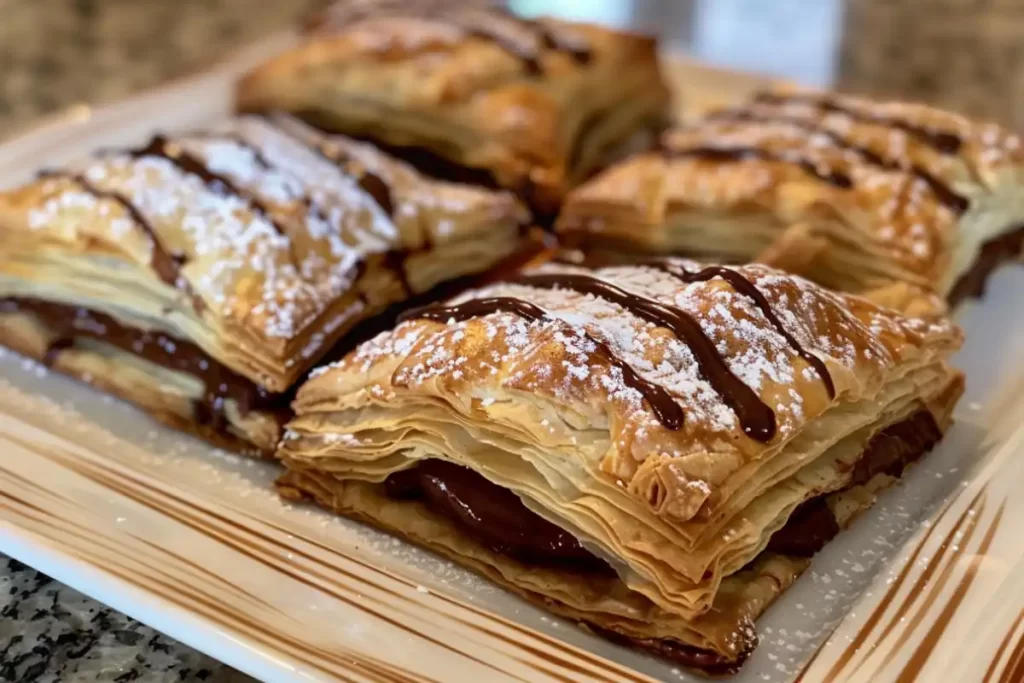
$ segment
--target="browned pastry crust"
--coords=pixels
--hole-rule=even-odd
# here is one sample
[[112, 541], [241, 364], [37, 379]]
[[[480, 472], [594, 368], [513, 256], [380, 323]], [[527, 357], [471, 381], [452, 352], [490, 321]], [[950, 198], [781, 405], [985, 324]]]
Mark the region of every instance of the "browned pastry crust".
[[955, 299], [976, 290], [998, 260], [1019, 256], [1024, 215], [1024, 150], [1018, 137], [993, 125], [978, 123], [922, 105], [882, 103], [831, 93], [780, 90], [760, 95], [741, 107], [717, 112], [666, 135], [662, 152], [641, 154], [610, 169], [568, 196], [557, 230], [598, 258], [638, 258], [655, 253], [703, 254], [741, 262], [755, 259], [848, 291], [865, 291], [901, 281]]
[[555, 211], [567, 189], [604, 163], [635, 134], [663, 127], [668, 118], [669, 94], [659, 72], [655, 40], [589, 25], [568, 23], [550, 19], [524, 20], [484, 2], [433, 2], [410, 0], [342, 0], [312, 23], [301, 45], [254, 70], [237, 87], [238, 106], [244, 111], [286, 110], [325, 128], [368, 139], [420, 162], [431, 171], [515, 190], [543, 214]]
[[266, 453], [278, 442], [293, 383], [361, 321], [450, 279], [490, 269], [523, 246], [528, 212], [511, 194], [429, 180], [371, 146], [318, 133], [294, 120], [247, 117], [227, 121], [209, 131], [157, 138], [139, 149], [106, 151], [67, 169], [47, 173], [23, 187], [0, 194], [0, 315], [5, 320], [1, 341], [135, 401], [167, 421], [192, 423], [192, 431], [242, 441]]
[[[880, 485], [886, 484], [939, 439], [962, 389], [962, 378], [945, 360], [960, 343], [960, 331], [930, 307], [917, 319], [758, 265], [724, 268], [677, 260], [594, 271], [551, 264], [406, 316], [405, 321], [337, 362], [314, 372], [297, 394], [295, 417], [278, 453], [289, 471], [281, 480], [282, 491], [370, 521], [438, 550], [556, 611], [650, 649], [705, 653], [689, 665], [719, 670], [734, 668], [755, 643], [750, 624], [806, 566], [791, 540], [783, 546], [791, 556], [762, 554], [796, 510], [815, 497], [827, 496], [835, 533]], [[473, 513], [443, 512], [437, 490], [460, 498]], [[501, 517], [511, 495], [523, 527]], [[490, 486], [483, 501], [467, 499]]]

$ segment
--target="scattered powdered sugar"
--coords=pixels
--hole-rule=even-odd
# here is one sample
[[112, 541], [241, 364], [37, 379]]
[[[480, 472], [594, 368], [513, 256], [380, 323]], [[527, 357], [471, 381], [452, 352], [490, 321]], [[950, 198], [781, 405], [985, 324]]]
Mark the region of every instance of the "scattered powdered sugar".
[[38, 208], [30, 210], [28, 216], [28, 222], [29, 228], [35, 230], [53, 225], [59, 217], [94, 211], [97, 209], [99, 203], [96, 197], [88, 193], [68, 190], [48, 199]]
[[[680, 186], [688, 202], [704, 206], [730, 206], [778, 185], [796, 171], [819, 174], [823, 187], [838, 175], [847, 178], [857, 195], [839, 194], [829, 200], [841, 206], [855, 195], [857, 204], [856, 214], [869, 216], [869, 220], [859, 220], [849, 228], [860, 231], [896, 251], [895, 257], [918, 263], [931, 259], [955, 228], [957, 216], [948, 209], [929, 183], [917, 174], [916, 161], [905, 154], [909, 136], [900, 130], [885, 136], [884, 147], [865, 155], [861, 148], [846, 142], [847, 137], [869, 147], [878, 134], [868, 133], [865, 141], [850, 131], [851, 121], [829, 117], [829, 132], [809, 132], [805, 123], [772, 115], [780, 105], [761, 103], [750, 108], [755, 120], [712, 119], [692, 128], [679, 130], [669, 137], [670, 148], [680, 150], [714, 148], [729, 150], [753, 150], [770, 162], [781, 162], [786, 166], [773, 172], [773, 166], [757, 159], [754, 154], [722, 164], [694, 163], [684, 156], [682, 162], [694, 171], [681, 175], [687, 182]], [[790, 119], [817, 119], [818, 114], [800, 104], [781, 106], [784, 113], [791, 106]], [[886, 156], [887, 163], [878, 163], [870, 154]]]
[[[360, 260], [369, 252], [382, 252], [396, 246], [398, 235], [393, 223], [357, 181], [294, 139], [253, 118], [233, 121], [224, 132], [186, 137], [177, 145], [240, 190], [237, 195], [222, 183], [208, 182], [165, 157], [107, 153], [84, 166], [83, 175], [98, 189], [122, 194], [146, 219], [161, 240], [159, 247], [183, 256], [182, 278], [220, 314], [243, 317], [268, 337], [292, 339], [352, 285]], [[31, 227], [38, 228], [83, 211], [124, 213], [112, 200], [104, 201], [85, 191], [65, 190], [28, 215]], [[137, 227], [129, 217], [118, 215], [111, 220], [110, 233], [116, 238]], [[303, 230], [309, 239], [293, 239], [293, 231]], [[273, 218], [263, 214], [265, 207], [274, 213]], [[203, 267], [190, 267], [193, 261], [203, 262]], [[336, 317], [327, 325], [344, 322]]]
[[352, 434], [348, 433], [333, 433], [323, 434], [321, 438], [325, 443], [334, 444], [340, 444], [350, 446], [358, 446], [362, 444], [362, 441]]
[[[568, 289], [542, 289], [514, 283], [501, 283], [457, 297], [452, 303], [491, 297], [513, 297], [526, 300], [546, 311], [547, 318], [532, 323], [508, 311], [448, 324], [407, 322], [361, 346], [351, 357], [334, 366], [367, 372], [379, 359], [396, 358], [402, 361], [394, 376], [395, 385], [411, 387], [437, 377], [462, 378], [468, 366], [528, 391], [543, 392], [570, 403], [583, 393], [597, 391], [629, 413], [644, 413], [632, 428], [639, 431], [656, 422], [640, 391], [626, 383], [622, 369], [605, 357], [594, 340], [604, 343], [618, 359], [644, 379], [669, 391], [684, 407], [685, 424], [720, 433], [737, 429], [737, 416], [711, 384], [685, 340], [609, 300]], [[645, 266], [598, 270], [598, 277], [622, 289], [691, 315], [719, 351], [730, 371], [763, 397], [776, 396], [774, 405], [782, 434], [794, 433], [808, 418], [803, 407], [803, 385], [821, 384], [821, 378], [752, 300], [721, 279], [686, 284], [669, 274]], [[895, 360], [876, 334], [904, 335], [908, 325], [893, 312], [872, 312], [880, 327], [874, 331], [859, 318], [845, 297], [824, 290], [809, 282], [759, 265], [734, 268], [761, 290], [784, 329], [805, 351], [856, 372], [869, 364], [885, 368]], [[485, 345], [471, 344], [471, 359], [458, 351], [464, 340], [480, 336], [486, 339]], [[553, 357], [538, 345], [554, 343], [561, 350]], [[700, 264], [678, 261], [690, 271], [700, 270]], [[543, 272], [556, 272], [569, 267], [545, 265]]]

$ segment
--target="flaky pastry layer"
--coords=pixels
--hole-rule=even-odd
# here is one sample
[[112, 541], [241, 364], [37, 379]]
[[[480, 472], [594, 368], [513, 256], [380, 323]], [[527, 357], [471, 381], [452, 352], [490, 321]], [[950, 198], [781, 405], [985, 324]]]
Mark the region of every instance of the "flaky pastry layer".
[[278, 454], [289, 468], [331, 490], [350, 486], [372, 490], [393, 475], [434, 459], [466, 466], [499, 487], [513, 491], [532, 512], [567, 532], [613, 568], [627, 595], [682, 622], [696, 621], [711, 610], [727, 579], [754, 560], [797, 508], [812, 497], [856, 485], [859, 459], [876, 435], [924, 410], [941, 430], [960, 392], [961, 378], [944, 360], [959, 344], [960, 332], [950, 323], [934, 317], [911, 318], [854, 297], [831, 293], [804, 280], [759, 265], [729, 269], [676, 260], [642, 266], [589, 270], [564, 266], [544, 266], [509, 283], [493, 285], [419, 312], [335, 364], [315, 372], [297, 395], [296, 414]]
[[48, 173], [26, 186], [0, 195], [0, 234], [6, 246], [0, 260], [0, 298], [25, 297], [53, 300], [103, 311], [131, 325], [195, 342], [214, 359], [270, 391], [283, 392], [355, 322], [446, 279], [486, 269], [516, 250], [527, 214], [510, 195], [430, 181], [367, 146], [318, 135], [287, 119], [277, 125], [251, 116], [227, 122], [211, 131], [168, 139], [159, 137], [140, 149], [106, 152], [65, 170]]
[[[876, 102], [830, 93], [780, 90], [761, 94], [742, 106], [714, 113], [666, 135], [661, 152], [639, 155], [615, 167], [570, 194], [557, 227], [567, 237], [600, 258], [635, 259], [646, 254], [700, 254], [742, 262], [755, 259], [812, 278], [831, 287], [859, 292], [896, 282], [906, 282], [957, 300], [979, 289], [963, 282], [976, 268], [990, 269], [984, 246], [1024, 230], [1024, 154], [1019, 137], [1001, 129], [921, 105]], [[1020, 253], [1022, 235], [1003, 251]]]
[[252, 71], [238, 86], [238, 105], [244, 111], [287, 110], [327, 128], [370, 139], [423, 156], [436, 157], [435, 169], [451, 166], [481, 180], [515, 190], [543, 213], [554, 212], [568, 187], [605, 161], [604, 152], [642, 129], [661, 126], [667, 119], [669, 95], [658, 68], [656, 45], [652, 39], [593, 26], [546, 19], [523, 19], [485, 2], [437, 3], [385, 0], [341, 1], [316, 20], [301, 45]]

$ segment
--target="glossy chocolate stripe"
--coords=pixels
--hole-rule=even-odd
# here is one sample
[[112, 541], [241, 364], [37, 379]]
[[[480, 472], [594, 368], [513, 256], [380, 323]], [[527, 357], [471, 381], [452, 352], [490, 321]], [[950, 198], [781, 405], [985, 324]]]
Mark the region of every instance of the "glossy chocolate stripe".
[[[907, 580], [911, 572], [916, 566], [919, 558], [935, 532], [939, 527], [939, 523], [950, 509], [949, 505], [941, 512], [915, 547], [897, 576], [892, 582], [885, 594], [854, 638], [844, 650], [823, 678], [821, 683], [832, 683], [861, 650]], [[969, 510], [981, 499], [984, 488], [975, 497], [953, 527], [953, 531], [940, 545], [943, 549], [953, 535], [963, 522]], [[874, 639], [875, 641], [865, 654], [864, 658], [871, 655], [885, 636]], [[891, 630], [892, 622], [890, 622], [886, 631], [886, 635]]]
[[963, 142], [957, 134], [916, 125], [902, 119], [871, 114], [842, 106], [827, 95], [811, 93], [792, 93], [788, 94], [767, 92], [762, 92], [755, 96], [754, 101], [771, 104], [780, 104], [793, 103], [813, 106], [823, 111], [845, 115], [852, 119], [899, 129], [921, 140], [941, 153], [949, 155], [957, 154], [961, 149]]
[[606, 299], [625, 309], [638, 318], [669, 330], [690, 349], [697, 361], [700, 372], [736, 414], [745, 433], [753, 439], [764, 442], [770, 441], [775, 434], [776, 424], [774, 412], [756, 393], [733, 373], [711, 339], [705, 333], [696, 319], [683, 310], [625, 290], [593, 276], [577, 273], [541, 273], [521, 276], [514, 281], [520, 284], [541, 289], [566, 289]]
[[657, 261], [647, 264], [680, 280], [685, 283], [702, 282], [718, 277], [722, 278], [732, 286], [734, 290], [750, 299], [761, 311], [764, 316], [775, 329], [790, 345], [818, 374], [825, 386], [830, 399], [835, 397], [835, 388], [833, 379], [824, 362], [819, 358], [805, 349], [788, 331], [776, 315], [770, 303], [758, 287], [738, 271], [722, 266], [710, 266], [696, 272], [688, 271], [684, 268], [668, 261]]
[[[480, 8], [485, 19], [481, 21], [476, 19], [462, 7], [450, 2], [407, 1], [403, 2], [380, 3], [375, 7], [355, 7], [344, 13], [338, 10], [326, 12], [320, 27], [327, 27], [331, 30], [337, 30], [355, 22], [378, 17], [411, 17], [443, 21], [461, 28], [468, 35], [492, 42], [521, 61], [528, 74], [537, 75], [543, 72], [541, 60], [543, 49], [551, 49], [567, 54], [579, 64], [589, 64], [593, 53], [587, 44], [567, 38], [554, 27], [547, 27], [539, 21], [520, 17], [504, 7], [496, 6]], [[486, 18], [492, 18], [502, 22], [513, 23], [529, 30], [536, 42], [521, 41], [489, 26]], [[473, 9], [471, 2], [468, 9]]]
[[221, 187], [229, 193], [247, 202], [269, 222], [279, 234], [287, 236], [288, 232], [286, 226], [275, 218], [273, 211], [256, 195], [238, 187], [227, 177], [212, 170], [200, 159], [188, 153], [162, 135], [155, 135], [146, 146], [128, 152], [133, 158], [157, 157], [166, 159], [186, 173], [196, 176], [204, 183], [214, 188]]
[[[210, 509], [204, 509], [201, 513], [218, 521], [226, 527], [233, 527], [237, 532], [211, 526], [188, 502], [175, 496], [173, 492], [152, 487], [128, 473], [118, 472], [102, 463], [95, 463], [91, 467], [69, 456], [53, 451], [41, 454], [71, 470], [115, 490], [149, 508], [168, 515], [180, 522], [262, 564], [282, 572], [292, 578], [391, 623], [391, 619], [367, 608], [364, 603], [372, 597], [364, 592], [358, 592], [358, 599], [353, 599], [339, 592], [345, 585], [320, 572], [305, 567], [306, 573], [324, 582], [327, 586], [316, 584], [289, 571], [288, 565], [278, 558], [288, 553], [297, 555], [322, 566], [329, 571], [338, 573], [407, 602], [409, 598], [380, 584], [370, 582], [335, 565], [326, 563], [298, 549], [292, 544], [283, 543], [245, 526]], [[517, 642], [511, 644], [565, 668], [587, 674], [593, 673], [565, 660], [553, 660], [550, 656]], [[251, 540], [260, 540], [274, 546], [278, 549], [261, 556]], [[529, 661], [517, 658], [521, 662], [557, 679], [561, 675]], [[431, 640], [429, 636], [396, 623], [399, 627]], [[475, 660], [477, 659], [460, 651], [452, 650], [460, 655]], [[376, 568], [376, 572], [391, 575]]]
[[[146, 234], [151, 244], [150, 265], [162, 281], [175, 288], [191, 291], [182, 277], [180, 270], [185, 260], [184, 256], [172, 254], [166, 250], [153, 226], [128, 197], [116, 191], [101, 189], [92, 183], [83, 175], [60, 171], [47, 171], [39, 175], [43, 177], [65, 178], [80, 186], [83, 191], [100, 200], [114, 201], [128, 214], [134, 224]], [[197, 300], [193, 295], [193, 301]]]
[[[251, 153], [256, 164], [263, 170], [270, 171], [278, 169], [277, 165], [270, 161], [257, 146], [249, 141], [239, 132], [231, 132], [224, 134], [196, 134], [196, 136], [210, 140], [229, 140]], [[329, 224], [330, 217], [320, 204], [307, 194], [304, 193], [300, 200], [307, 210], [314, 213], [319, 219]], [[268, 127], [281, 134], [287, 136], [299, 144], [305, 149], [311, 149], [311, 147], [296, 140], [266, 117], [260, 117]], [[361, 268], [366, 264], [361, 258], [354, 267]], [[306, 183], [301, 183], [304, 191]]]
[[[919, 678], [920, 672], [935, 649], [941, 636], [975, 580], [981, 565], [985, 560], [1005, 511], [1005, 499], [1000, 505], [982, 540], [972, 558], [957, 588], [947, 601], [944, 607], [916, 648], [913, 654], [897, 678], [895, 683], [911, 683]], [[939, 593], [945, 580], [940, 580], [939, 584], [932, 588], [933, 595]], [[926, 612], [931, 603], [927, 603], [921, 610], [920, 615]], [[960, 544], [966, 545], [968, 540], [966, 533]], [[953, 559], [947, 567], [947, 571], [951, 571], [954, 565]], [[898, 643], [892, 652], [896, 652], [903, 643]], [[980, 509], [977, 516], [981, 514]]]
[[212, 134], [204, 136], [199, 135], [214, 140], [221, 138], [229, 140], [252, 153], [254, 160], [258, 166], [264, 170], [271, 170], [276, 167], [271, 163], [257, 146], [251, 143], [240, 132], [231, 132], [221, 135]]
[[753, 147], [706, 144], [678, 148], [671, 147], [663, 151], [664, 155], [669, 158], [694, 158], [717, 162], [738, 162], [753, 159], [789, 164], [797, 166], [810, 175], [824, 182], [841, 189], [852, 189], [853, 181], [847, 173], [823, 167], [809, 158], [787, 152], [780, 153]]
[[768, 123], [783, 123], [816, 135], [822, 135], [839, 148], [853, 152], [869, 164], [886, 170], [907, 172], [911, 173], [927, 184], [933, 193], [943, 205], [958, 214], [964, 213], [969, 207], [968, 199], [957, 193], [946, 183], [918, 165], [911, 163], [901, 163], [890, 158], [883, 157], [869, 148], [857, 144], [837, 133], [822, 127], [821, 123], [783, 114], [756, 114], [748, 110], [739, 108], [722, 110], [709, 115], [708, 120], [734, 121]]
[[[915, 606], [918, 597], [922, 596], [931, 578], [942, 565], [948, 551], [956, 546], [953, 552], [954, 558], [960, 554], [959, 546], [967, 540], [965, 535], [968, 531], [972, 532], [985, 506], [986, 489], [982, 488], [956, 521], [941, 542], [937, 551], [929, 560], [922, 573], [908, 590], [907, 595], [874, 642], [857, 665], [855, 665], [851, 674], [857, 672], [860, 668], [893, 631], [907, 620], [907, 616]], [[961, 543], [953, 543], [957, 536], [961, 536]], [[894, 652], [897, 648], [890, 648], [889, 653]], [[833, 678], [826, 678], [825, 683], [830, 682]], [[914, 618], [918, 618], [919, 612]]]
[[272, 118], [263, 117], [266, 123], [276, 131], [287, 136], [305, 148], [313, 152], [320, 158], [336, 168], [345, 176], [354, 179], [359, 186], [378, 206], [388, 217], [393, 219], [394, 213], [394, 203], [389, 185], [381, 178], [367, 169], [363, 168], [361, 173], [353, 173], [350, 167], [352, 160], [349, 156], [340, 150], [335, 153], [328, 152], [326, 144], [306, 141], [284, 127], [275, 125]]
[[293, 392], [272, 393], [224, 365], [190, 340], [172, 336], [166, 332], [145, 330], [121, 323], [118, 319], [102, 312], [83, 307], [42, 300], [20, 298], [0, 299], [0, 305], [33, 316], [57, 336], [46, 356], [73, 346], [77, 338], [95, 339], [159, 366], [197, 378], [203, 382], [204, 394], [201, 400], [215, 413], [223, 413], [225, 399], [235, 400], [242, 415], [258, 410], [272, 411], [287, 411]]
[[[452, 320], [458, 322], [499, 312], [511, 313], [532, 322], [544, 318], [548, 315], [545, 310], [527, 301], [513, 297], [493, 297], [471, 300], [454, 306], [432, 305], [408, 311], [399, 317], [400, 322], [415, 319], [424, 319], [442, 323]], [[622, 373], [623, 381], [626, 385], [640, 392], [647, 400], [660, 421], [668, 428], [674, 430], [681, 428], [684, 418], [682, 409], [671, 395], [663, 388], [642, 378], [630, 365], [616, 355], [609, 346], [585, 330], [578, 330]]]
[[[989, 683], [992, 681], [1001, 659], [1008, 646], [1024, 618], [1024, 609], [1022, 609], [1005, 634], [994, 654], [984, 676], [982, 683]], [[1006, 666], [1000, 679], [1001, 683], [1007, 672], [1013, 668], [1013, 664], [1017, 661], [1019, 657], [1024, 656], [1024, 638], [1020, 638], [1011, 654]]]
[[546, 25], [540, 20], [523, 17], [513, 12], [501, 4], [492, 6], [492, 11], [534, 31], [544, 47], [567, 53], [577, 62], [583, 64], [589, 64], [592, 58], [592, 51], [585, 41], [570, 39], [556, 27]]

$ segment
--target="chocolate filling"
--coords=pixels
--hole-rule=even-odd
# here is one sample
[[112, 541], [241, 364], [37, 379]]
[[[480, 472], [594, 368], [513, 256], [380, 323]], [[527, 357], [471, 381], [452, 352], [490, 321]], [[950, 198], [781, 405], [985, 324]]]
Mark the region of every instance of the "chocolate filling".
[[[32, 314], [56, 335], [41, 360], [51, 366], [64, 350], [74, 347], [76, 338], [92, 338], [106, 343], [171, 370], [190, 374], [203, 381], [206, 388], [204, 398], [193, 403], [194, 418], [198, 424], [210, 426], [219, 432], [225, 431], [224, 400], [235, 400], [241, 415], [256, 411], [270, 413], [283, 424], [291, 416], [290, 404], [294, 396], [294, 388], [282, 393], [271, 392], [220, 363], [193, 343], [158, 332], [149, 332], [124, 325], [109, 315], [83, 307], [32, 298], [0, 298], [0, 313], [23, 312]], [[325, 349], [319, 363], [328, 363], [340, 359], [363, 341], [395, 326], [397, 317], [408, 308], [451, 297], [463, 291], [509, 275], [543, 250], [547, 245], [530, 237], [523, 249], [484, 273], [455, 278], [395, 304], [379, 314], [359, 322], [331, 347]], [[394, 266], [399, 277], [404, 281], [402, 269]]]
[[468, 468], [440, 460], [428, 460], [412, 468], [395, 473], [388, 477], [384, 485], [387, 496], [400, 500], [420, 500], [432, 510], [452, 520], [468, 535], [493, 551], [530, 565], [562, 568], [589, 573], [610, 573], [610, 567], [583, 547], [574, 536], [528, 509], [512, 491], [494, 484]]
[[75, 338], [89, 338], [101, 341], [174, 371], [187, 373], [200, 379], [206, 387], [204, 397], [194, 405], [197, 423], [222, 427], [225, 400], [234, 400], [243, 415], [253, 411], [268, 412], [286, 418], [292, 393], [272, 393], [216, 361], [195, 344], [160, 332], [142, 330], [124, 325], [109, 315], [82, 307], [30, 298], [8, 298], [0, 300], [0, 311], [31, 313], [57, 335], [44, 356], [44, 362], [52, 364], [61, 351], [74, 346]]
[[[438, 460], [428, 460], [389, 476], [383, 486], [386, 496], [398, 500], [418, 500], [434, 512], [452, 520], [463, 533], [493, 551], [526, 564], [576, 572], [610, 574], [610, 566], [585, 548], [571, 534], [529, 510], [515, 494], [465, 467]], [[942, 436], [931, 412], [920, 410], [904, 420], [886, 428], [872, 438], [852, 468], [849, 487], [861, 485], [882, 472], [898, 478], [907, 466], [932, 448]], [[776, 553], [805, 557], [813, 556], [840, 531], [839, 523], [827, 504], [824, 494], [805, 501], [795, 510], [785, 526], [773, 535], [766, 550]], [[678, 663], [716, 675], [735, 672], [750, 653], [745, 651], [736, 662], [715, 653], [669, 640], [634, 639], [596, 627], [602, 635]]]
[[956, 305], [969, 298], [983, 297], [988, 279], [998, 266], [1005, 262], [1015, 259], [1024, 253], [1024, 225], [1020, 225], [1006, 233], [985, 243], [970, 269], [958, 279], [948, 296], [951, 305]]

